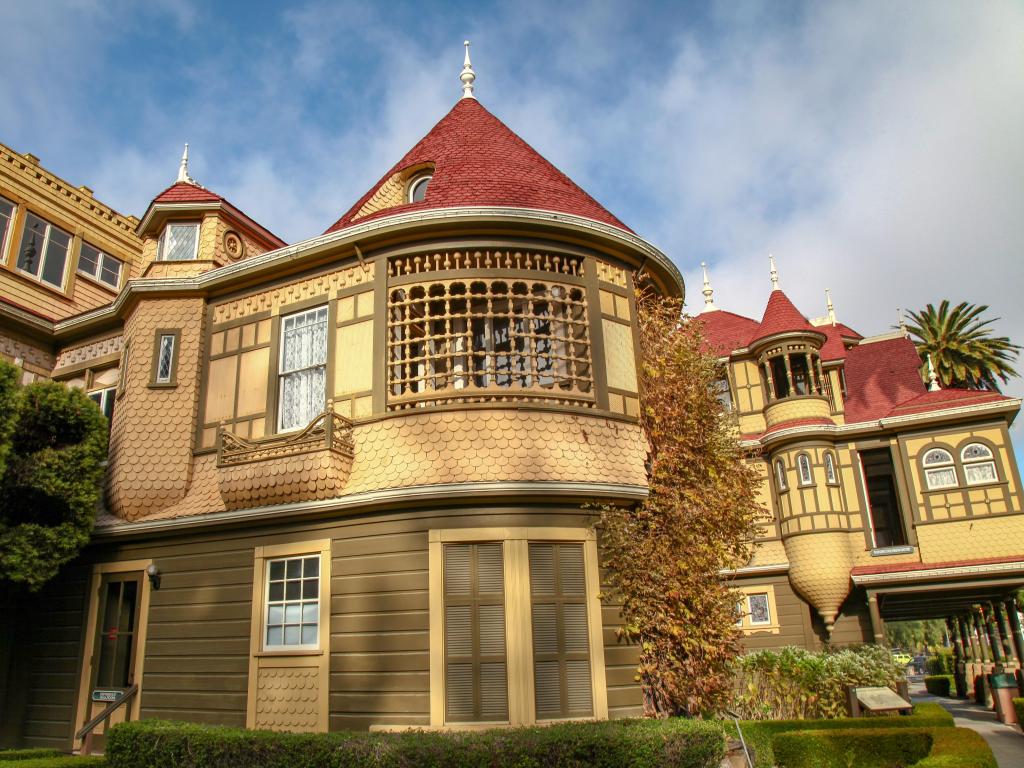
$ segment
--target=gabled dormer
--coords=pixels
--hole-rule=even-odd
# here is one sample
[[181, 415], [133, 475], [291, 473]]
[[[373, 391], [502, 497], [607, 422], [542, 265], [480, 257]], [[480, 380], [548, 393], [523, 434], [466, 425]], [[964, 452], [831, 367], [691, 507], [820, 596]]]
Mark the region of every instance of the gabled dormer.
[[144, 278], [191, 276], [284, 246], [285, 242], [249, 217], [223, 197], [202, 186], [188, 174], [188, 145], [186, 145], [176, 181], [153, 199], [136, 231], [144, 240], [142, 260]]

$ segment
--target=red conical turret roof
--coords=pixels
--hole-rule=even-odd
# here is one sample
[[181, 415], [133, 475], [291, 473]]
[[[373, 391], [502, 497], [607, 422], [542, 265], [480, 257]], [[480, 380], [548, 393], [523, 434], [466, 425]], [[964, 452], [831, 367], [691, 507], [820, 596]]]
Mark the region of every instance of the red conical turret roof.
[[[590, 218], [630, 232], [627, 227], [495, 117], [474, 98], [461, 98], [448, 114], [327, 231], [343, 229], [355, 222], [413, 211], [470, 206], [504, 206], [554, 211]], [[394, 174], [416, 165], [433, 163], [433, 176], [423, 201], [392, 206], [356, 218], [357, 213]]]
[[751, 336], [750, 343], [781, 333], [806, 331], [819, 335], [824, 335], [821, 331], [810, 324], [781, 289], [775, 288], [771, 294], [759, 327]]

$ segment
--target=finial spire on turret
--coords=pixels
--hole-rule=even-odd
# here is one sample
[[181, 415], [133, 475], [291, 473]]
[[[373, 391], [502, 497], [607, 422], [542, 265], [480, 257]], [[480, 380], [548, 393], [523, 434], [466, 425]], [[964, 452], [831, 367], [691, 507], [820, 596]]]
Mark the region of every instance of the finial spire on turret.
[[189, 144], [185, 143], [182, 157], [180, 163], [177, 179], [177, 183], [188, 183], [193, 184], [196, 182], [189, 176], [188, 169], [188, 156]]
[[465, 50], [464, 65], [460, 75], [460, 79], [462, 83], [463, 94], [462, 98], [469, 98], [473, 99], [477, 98], [473, 94], [476, 75], [471, 65], [469, 49], [470, 41], [464, 41]]
[[772, 290], [780, 290], [778, 274], [775, 263], [774, 256], [769, 253], [770, 269], [770, 273], [772, 285]]
[[832, 326], [836, 326], [836, 318], [835, 311], [831, 296], [830, 289], [826, 287], [825, 291], [826, 299], [827, 315], [828, 319]]
[[705, 305], [700, 313], [715, 311], [718, 309], [713, 302], [713, 291], [708, 272], [706, 262], [701, 262], [703, 274], [703, 292]]
[[934, 367], [932, 356], [929, 352], [927, 356], [928, 375], [929, 385], [928, 387], [929, 391], [939, 391], [941, 388], [937, 374]]

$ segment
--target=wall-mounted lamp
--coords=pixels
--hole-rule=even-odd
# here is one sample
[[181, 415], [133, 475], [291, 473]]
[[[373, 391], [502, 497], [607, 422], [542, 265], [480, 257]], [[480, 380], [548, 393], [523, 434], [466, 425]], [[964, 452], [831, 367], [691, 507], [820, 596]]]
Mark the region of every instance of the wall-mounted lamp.
[[154, 563], [150, 563], [146, 568], [146, 573], [153, 589], [159, 589], [160, 585], [160, 572], [158, 566]]

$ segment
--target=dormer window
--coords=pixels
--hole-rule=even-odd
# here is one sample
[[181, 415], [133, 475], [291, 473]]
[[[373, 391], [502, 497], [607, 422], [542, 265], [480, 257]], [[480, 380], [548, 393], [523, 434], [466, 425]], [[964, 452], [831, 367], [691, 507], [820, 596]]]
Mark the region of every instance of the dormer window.
[[160, 240], [158, 260], [163, 261], [181, 261], [196, 260], [198, 253], [199, 231], [200, 224], [196, 223], [168, 223], [165, 228]]
[[432, 179], [431, 174], [415, 176], [410, 182], [408, 192], [408, 202], [413, 203], [424, 201], [425, 199], [428, 187]]

